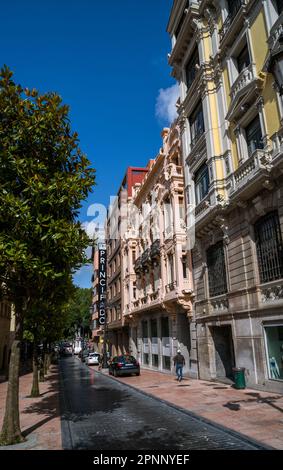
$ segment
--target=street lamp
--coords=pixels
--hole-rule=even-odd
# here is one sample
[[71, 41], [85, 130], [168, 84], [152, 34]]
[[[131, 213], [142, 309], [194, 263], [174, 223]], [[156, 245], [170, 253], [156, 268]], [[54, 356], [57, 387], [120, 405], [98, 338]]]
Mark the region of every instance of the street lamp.
[[103, 365], [102, 363], [103, 368], [107, 368], [107, 341], [106, 336], [108, 332], [107, 323], [107, 318], [105, 318], [104, 329], [103, 327], [104, 332], [103, 339]]

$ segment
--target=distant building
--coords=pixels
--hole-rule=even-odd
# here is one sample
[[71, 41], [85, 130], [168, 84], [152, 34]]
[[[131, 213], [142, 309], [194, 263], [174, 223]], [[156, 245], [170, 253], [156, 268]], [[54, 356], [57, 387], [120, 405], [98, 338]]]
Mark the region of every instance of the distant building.
[[125, 325], [123, 314], [124, 297], [125, 293], [124, 287], [122, 283], [124, 264], [121, 241], [127, 222], [127, 206], [130, 202], [132, 198], [133, 187], [142, 182], [148, 170], [147, 168], [129, 167], [128, 168], [117, 194], [109, 208], [106, 223], [107, 267], [107, 317], [106, 332], [109, 351], [112, 356], [126, 352], [129, 346], [129, 330], [128, 325]]
[[134, 186], [132, 200], [140, 216], [140, 220], [134, 231], [130, 223], [123, 239], [122, 257], [124, 265], [122, 281], [124, 291], [123, 316], [125, 324], [129, 325], [130, 349], [134, 355], [139, 357], [142, 366], [158, 370], [168, 371], [173, 370], [173, 357], [180, 348], [186, 360], [185, 372], [193, 376], [197, 377], [197, 364], [195, 334], [195, 328], [192, 322], [192, 273], [190, 255], [187, 251], [186, 238], [184, 192], [184, 181], [180, 149], [179, 128], [175, 122], [170, 129], [165, 128], [162, 133], [162, 147], [155, 159], [149, 162], [148, 171], [142, 183]]

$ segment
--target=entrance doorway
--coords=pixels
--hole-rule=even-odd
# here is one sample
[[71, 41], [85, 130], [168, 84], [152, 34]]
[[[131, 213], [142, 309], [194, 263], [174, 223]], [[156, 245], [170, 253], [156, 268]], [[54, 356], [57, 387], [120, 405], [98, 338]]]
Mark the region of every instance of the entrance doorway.
[[232, 368], [235, 366], [234, 351], [231, 326], [226, 324], [225, 326], [216, 327], [212, 327], [212, 337], [214, 342], [215, 350], [216, 378], [226, 378], [233, 379], [233, 375]]

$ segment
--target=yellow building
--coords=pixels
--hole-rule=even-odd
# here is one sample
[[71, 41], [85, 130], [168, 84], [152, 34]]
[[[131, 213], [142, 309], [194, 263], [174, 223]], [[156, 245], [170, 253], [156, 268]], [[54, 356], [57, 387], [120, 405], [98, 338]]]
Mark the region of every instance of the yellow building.
[[187, 212], [187, 225], [194, 228], [195, 241], [192, 235], [195, 298], [194, 311], [197, 328], [200, 379], [232, 379], [234, 366], [245, 368], [248, 385], [261, 389], [283, 392], [283, 253], [282, 235], [283, 217], [283, 184], [282, 173], [283, 129], [282, 84], [280, 79], [283, 27], [283, 0], [174, 0], [167, 29], [172, 39], [172, 49], [169, 58], [173, 76], [179, 81], [180, 103], [178, 110], [182, 124], [183, 163], [185, 168]]

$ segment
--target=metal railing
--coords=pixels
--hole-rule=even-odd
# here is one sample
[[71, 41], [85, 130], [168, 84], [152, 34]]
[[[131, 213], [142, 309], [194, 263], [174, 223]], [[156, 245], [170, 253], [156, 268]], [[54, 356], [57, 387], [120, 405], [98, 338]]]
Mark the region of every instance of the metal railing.
[[246, 4], [246, 0], [234, 0], [233, 2], [233, 6], [230, 11], [221, 28], [219, 31], [220, 41], [222, 41], [229, 28], [241, 7]]

